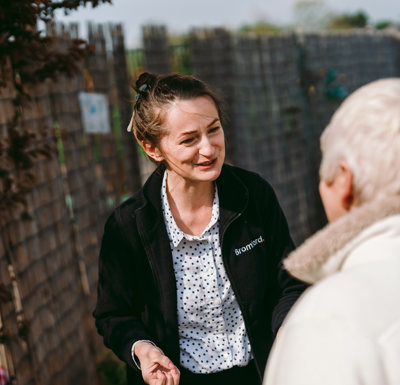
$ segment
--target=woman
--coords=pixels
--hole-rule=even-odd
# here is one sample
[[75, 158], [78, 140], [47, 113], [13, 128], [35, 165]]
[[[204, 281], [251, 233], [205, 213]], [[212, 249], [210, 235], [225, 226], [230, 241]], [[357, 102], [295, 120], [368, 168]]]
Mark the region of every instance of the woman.
[[330, 223], [308, 240], [288, 257], [284, 265], [296, 277], [313, 285], [304, 294], [285, 321], [270, 356], [263, 385], [376, 385], [400, 385], [400, 215], [400, 79], [382, 79], [361, 87], [348, 98], [334, 115], [321, 137], [322, 161], [320, 171], [320, 193], [328, 219]]
[[136, 82], [137, 99], [131, 123], [136, 139], [151, 159], [159, 164], [142, 189], [130, 199], [117, 208], [107, 221], [100, 255], [98, 301], [94, 314], [97, 327], [105, 342], [128, 366], [128, 382], [155, 384], [230, 384], [260, 384], [266, 360], [273, 338], [286, 314], [303, 289], [304, 285], [289, 277], [281, 267], [281, 261], [293, 247], [285, 218], [270, 185], [256, 174], [224, 164], [225, 144], [220, 103], [216, 95], [202, 81], [190, 76], [177, 75], [158, 76], [145, 73]]

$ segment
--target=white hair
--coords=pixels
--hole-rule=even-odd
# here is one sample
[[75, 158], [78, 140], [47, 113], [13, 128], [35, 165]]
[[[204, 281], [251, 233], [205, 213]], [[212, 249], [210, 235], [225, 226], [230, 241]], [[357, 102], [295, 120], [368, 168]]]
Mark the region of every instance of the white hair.
[[322, 160], [320, 168], [320, 178], [327, 183], [332, 182], [339, 170], [339, 162], [344, 159], [353, 173], [353, 187], [355, 195], [360, 203], [370, 201], [385, 196], [400, 195], [400, 78], [389, 78], [375, 81], [360, 88], [349, 96], [335, 113], [322, 135], [320, 140], [322, 155]]

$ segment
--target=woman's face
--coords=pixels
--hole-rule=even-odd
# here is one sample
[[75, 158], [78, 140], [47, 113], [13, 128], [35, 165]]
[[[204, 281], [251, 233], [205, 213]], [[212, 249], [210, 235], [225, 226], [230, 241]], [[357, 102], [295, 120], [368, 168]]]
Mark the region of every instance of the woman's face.
[[155, 151], [159, 157], [158, 161], [162, 160], [166, 161], [169, 172], [169, 177], [181, 179], [188, 183], [199, 182], [210, 182], [215, 180], [219, 176], [225, 157], [225, 146], [223, 129], [219, 118], [217, 109], [212, 99], [206, 96], [196, 98], [187, 100], [177, 100], [166, 110], [164, 121], [167, 134], [163, 136]]

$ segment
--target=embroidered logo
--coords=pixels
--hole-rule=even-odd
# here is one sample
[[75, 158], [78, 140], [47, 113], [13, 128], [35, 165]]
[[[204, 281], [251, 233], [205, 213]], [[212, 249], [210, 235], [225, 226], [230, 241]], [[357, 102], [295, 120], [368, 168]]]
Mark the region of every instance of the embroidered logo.
[[235, 248], [235, 253], [237, 256], [252, 249], [257, 245], [264, 242], [265, 241], [263, 237], [261, 236], [252, 241], [248, 244], [240, 248], [236, 249]]

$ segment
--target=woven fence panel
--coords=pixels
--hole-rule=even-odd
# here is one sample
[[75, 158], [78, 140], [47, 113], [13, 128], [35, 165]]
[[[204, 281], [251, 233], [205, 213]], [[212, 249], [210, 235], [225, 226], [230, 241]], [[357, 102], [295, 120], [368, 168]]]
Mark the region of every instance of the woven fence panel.
[[261, 59], [259, 49], [259, 38], [240, 37], [235, 40], [235, 53], [234, 62], [235, 66], [234, 103], [232, 119], [235, 123], [235, 137], [236, 141], [235, 164], [253, 170], [257, 170], [257, 159], [260, 155], [257, 150], [251, 144], [260, 140], [263, 134], [263, 130], [266, 129], [267, 107], [274, 108], [273, 101], [267, 101], [268, 96], [262, 76], [262, 70]]
[[310, 109], [316, 136], [318, 138], [333, 114], [345, 97], [361, 86], [375, 80], [386, 77], [398, 76], [400, 70], [396, 64], [397, 51], [396, 40], [392, 35], [377, 32], [369, 33], [347, 33], [308, 34], [302, 37], [303, 55], [304, 83], [308, 89]]
[[226, 139], [227, 149], [226, 147], [227, 160], [234, 163], [236, 151], [235, 145], [237, 141], [235, 136], [236, 130], [234, 126], [235, 121], [230, 118], [233, 112], [232, 108], [234, 97], [234, 85], [235, 83], [233, 69], [233, 38], [232, 34], [223, 29], [205, 29], [203, 30], [192, 30], [190, 36], [190, 47], [192, 67], [193, 74], [209, 84], [217, 91], [224, 103], [224, 113], [227, 118], [224, 122], [224, 128]]
[[[57, 157], [53, 156], [49, 159], [38, 159], [33, 170], [36, 181], [34, 188], [27, 196], [27, 209], [32, 219], [22, 221], [14, 212], [13, 217], [2, 230], [4, 247], [8, 248], [8, 254], [15, 273], [14, 290], [14, 312], [16, 318], [12, 324], [5, 327], [10, 331], [10, 338], [14, 339], [12, 355], [18, 384], [87, 384], [95, 374], [94, 366], [90, 364], [90, 355], [85, 333], [82, 327], [84, 304], [77, 260], [74, 255], [70, 232], [70, 219], [65, 202], [64, 180]], [[28, 91], [33, 101], [23, 111], [22, 128], [43, 133], [34, 146], [42, 147], [45, 141], [54, 141], [51, 104], [46, 86], [40, 86]]]
[[[18, 378], [22, 380], [21, 384], [26, 384], [33, 383], [34, 375], [34, 368], [32, 364], [32, 356], [28, 350], [28, 346], [25, 338], [19, 338], [19, 330], [24, 320], [21, 310], [21, 304], [20, 295], [16, 296], [15, 293], [19, 293], [18, 281], [20, 280], [17, 253], [21, 256], [26, 249], [23, 244], [20, 227], [24, 225], [19, 223], [19, 217], [15, 213], [12, 206], [10, 205], [1, 212], [0, 225], [1, 242], [0, 243], [0, 277], [2, 288], [2, 293], [0, 305], [1, 329], [0, 356], [1, 367], [12, 377], [16, 377], [16, 372], [18, 372]], [[14, 116], [13, 98], [15, 97], [15, 90], [10, 86], [6, 88], [4, 86], [0, 91], [0, 126], [1, 142], [3, 146], [9, 138], [9, 126]], [[6, 148], [2, 148], [1, 155], [1, 161], [2, 165], [7, 164]], [[2, 183], [1, 187], [3, 195], [6, 191], [7, 187]], [[6, 67], [1, 69], [4, 71], [10, 70]], [[11, 172], [15, 171], [10, 166]]]
[[[59, 76], [57, 83], [49, 83], [49, 90], [52, 102], [52, 112], [57, 122], [63, 145], [63, 159], [62, 169], [64, 173], [65, 197], [71, 222], [70, 233], [74, 247], [74, 254], [80, 269], [78, 273], [81, 281], [80, 286], [84, 289], [87, 309], [82, 309], [89, 314], [94, 305], [96, 296], [97, 276], [97, 260], [99, 249], [99, 243], [105, 218], [108, 214], [106, 184], [103, 173], [95, 159], [93, 144], [90, 136], [84, 133], [78, 96], [80, 91], [85, 91], [85, 82], [83, 68], [80, 73], [71, 78]], [[70, 35], [76, 32], [70, 30], [64, 39], [68, 39]], [[87, 333], [91, 334], [90, 328]]]
[[297, 42], [292, 34], [287, 36], [243, 37], [236, 40], [235, 72], [236, 86], [234, 116], [236, 122], [238, 143], [237, 162], [241, 162], [243, 167], [256, 171], [270, 181], [278, 196], [288, 220], [294, 240], [299, 242], [315, 230], [314, 224], [319, 214], [319, 207], [315, 192], [317, 176], [312, 172], [310, 165], [312, 161], [312, 136], [306, 123], [307, 106], [299, 83]]
[[155, 26], [151, 25], [142, 27], [142, 34], [144, 50], [144, 59], [146, 71], [157, 74], [167, 74], [171, 72], [171, 63], [167, 31], [164, 26]]
[[117, 92], [117, 101], [119, 109], [119, 120], [122, 124], [119, 128], [121, 131], [121, 138], [123, 149], [123, 154], [119, 153], [121, 160], [122, 175], [126, 176], [122, 182], [124, 191], [136, 192], [141, 186], [141, 178], [139, 160], [138, 156], [137, 143], [132, 133], [127, 132], [126, 128], [130, 121], [132, 115], [133, 105], [133, 97], [130, 90], [130, 85], [133, 81], [128, 74], [126, 54], [124, 42], [124, 36], [121, 25], [114, 25], [110, 27], [110, 33], [112, 40], [112, 44], [114, 76], [114, 80]]
[[[124, 184], [125, 178], [124, 174], [124, 169], [121, 165], [121, 158], [118, 153], [118, 146], [117, 139], [114, 132], [107, 134], [92, 134], [87, 136], [92, 146], [97, 164], [97, 173], [101, 178], [105, 180], [106, 185], [107, 201], [111, 208], [120, 202], [121, 198], [124, 194]], [[113, 78], [113, 69], [112, 64], [108, 59], [108, 55], [105, 38], [106, 28], [102, 25], [89, 24], [89, 43], [93, 44], [95, 48], [95, 53], [88, 58], [88, 75], [92, 82], [88, 87], [88, 91], [100, 93], [106, 95], [109, 101], [109, 106], [110, 126], [113, 127], [112, 122], [112, 118], [114, 110], [114, 106], [118, 104], [117, 99], [117, 92], [112, 82]]]

